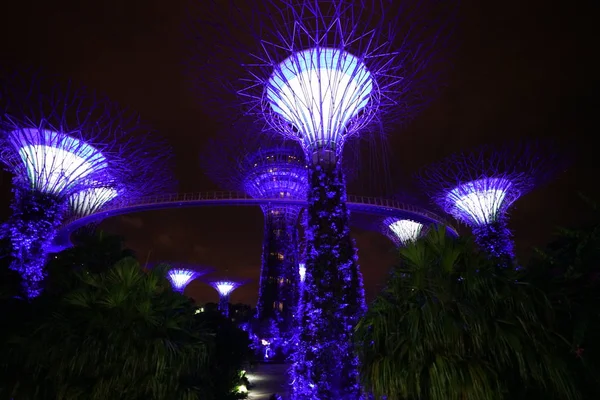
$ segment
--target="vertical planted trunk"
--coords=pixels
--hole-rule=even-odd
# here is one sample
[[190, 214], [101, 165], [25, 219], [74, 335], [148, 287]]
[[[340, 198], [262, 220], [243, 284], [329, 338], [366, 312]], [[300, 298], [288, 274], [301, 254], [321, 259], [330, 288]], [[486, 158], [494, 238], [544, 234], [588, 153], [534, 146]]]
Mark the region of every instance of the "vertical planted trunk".
[[260, 334], [266, 338], [289, 339], [289, 331], [293, 324], [293, 318], [298, 295], [298, 285], [299, 277], [297, 265], [298, 260], [297, 253], [297, 244], [296, 213], [289, 210], [277, 208], [264, 208], [265, 222], [263, 248], [263, 257], [257, 315], [260, 326]]
[[30, 298], [37, 297], [43, 289], [43, 281], [46, 276], [45, 266], [47, 259], [48, 249], [60, 225], [64, 209], [64, 203], [55, 196], [49, 194], [17, 188], [14, 192], [14, 198], [11, 206], [12, 214], [8, 224], [11, 243], [13, 260], [10, 267], [21, 274], [26, 295]]
[[306, 236], [306, 276], [304, 284], [302, 312], [297, 340], [297, 347], [293, 356], [293, 391], [295, 399], [336, 400], [355, 400], [361, 398], [358, 376], [358, 362], [352, 346], [352, 330], [365, 310], [364, 293], [354, 243], [350, 235], [348, 210], [346, 204], [346, 191], [343, 176], [337, 165], [315, 164], [310, 169], [310, 186], [308, 200], [308, 216]]

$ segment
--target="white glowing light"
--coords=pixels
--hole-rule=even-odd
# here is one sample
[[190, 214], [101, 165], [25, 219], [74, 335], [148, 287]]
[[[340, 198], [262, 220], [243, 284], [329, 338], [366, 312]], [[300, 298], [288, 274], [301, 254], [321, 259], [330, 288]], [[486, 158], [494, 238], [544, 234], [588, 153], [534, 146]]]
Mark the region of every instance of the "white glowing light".
[[334, 149], [343, 143], [344, 135], [348, 134], [351, 121], [369, 102], [374, 87], [374, 83], [370, 73], [362, 61], [356, 57], [339, 49], [317, 47], [296, 53], [286, 59], [275, 68], [267, 84], [266, 95], [272, 109], [299, 131], [297, 137], [306, 146], [314, 150], [322, 148]]
[[182, 292], [188, 284], [198, 276], [198, 272], [186, 269], [173, 269], [168, 272], [168, 277], [173, 287], [177, 291]]
[[509, 180], [496, 178], [489, 178], [472, 181], [462, 184], [450, 191], [447, 195], [447, 199], [454, 207], [453, 213], [459, 218], [476, 225], [485, 225], [494, 222], [497, 218], [499, 211], [511, 204], [505, 204], [506, 197], [506, 193], [512, 186]]
[[300, 281], [303, 282], [305, 281], [306, 272], [306, 268], [305, 263], [300, 263], [299, 265], [299, 269]]
[[220, 283], [216, 285], [216, 287], [217, 289], [222, 296], [226, 296], [230, 294], [235, 287], [235, 285], [231, 283]]
[[58, 194], [68, 189], [93, 173], [107, 167], [106, 158], [98, 150], [82, 141], [61, 133], [46, 130], [32, 129], [22, 129], [11, 132], [10, 139], [13, 146], [18, 149], [22, 161], [26, 169], [29, 182], [32, 187], [46, 192]]
[[80, 191], [73, 195], [69, 199], [69, 207], [72, 214], [79, 216], [84, 216], [92, 214], [108, 202], [118, 196], [118, 192], [114, 188], [104, 187], [99, 187], [97, 188], [93, 188]]
[[391, 219], [386, 219], [385, 223], [400, 243], [405, 245], [418, 239], [421, 232], [423, 228], [423, 224], [411, 220], [405, 219], [401, 220]]

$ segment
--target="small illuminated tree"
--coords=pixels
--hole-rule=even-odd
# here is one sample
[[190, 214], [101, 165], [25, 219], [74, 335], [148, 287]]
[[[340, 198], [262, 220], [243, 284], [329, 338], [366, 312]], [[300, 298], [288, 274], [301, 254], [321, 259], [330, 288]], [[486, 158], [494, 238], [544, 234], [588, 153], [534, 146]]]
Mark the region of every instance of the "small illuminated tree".
[[457, 154], [430, 166], [420, 173], [419, 178], [434, 202], [455, 218], [471, 227], [477, 243], [489, 256], [497, 260], [499, 265], [506, 267], [514, 265], [514, 246], [510, 231], [507, 226], [508, 212], [513, 204], [522, 196], [554, 176], [556, 172], [565, 167], [567, 160], [561, 152], [551, 144], [546, 142], [522, 142], [509, 144], [498, 148], [485, 146], [471, 152]]
[[[139, 179], [151, 181], [157, 172], [168, 170], [163, 162], [171, 155], [167, 146], [147, 138], [147, 131], [143, 130], [144, 137], [130, 136], [142, 128], [136, 115], [125, 112], [107, 100], [69, 85], [49, 85], [37, 77], [31, 78], [18, 74], [13, 74], [1, 82], [2, 114], [0, 118], [0, 158], [8, 171], [13, 174], [13, 191], [12, 214], [8, 223], [8, 228], [13, 250], [13, 261], [11, 267], [22, 275], [28, 297], [35, 297], [40, 293], [45, 275], [44, 266], [51, 243], [70, 203], [75, 213], [88, 212], [109, 200], [122, 190], [137, 193], [136, 184]], [[148, 168], [140, 168], [144, 163]]]
[[[371, 128], [379, 128], [386, 110], [393, 110], [395, 117], [407, 121], [430, 100], [431, 86], [436, 87], [438, 59], [436, 49], [446, 39], [442, 32], [449, 14], [440, 13], [431, 20], [425, 19], [423, 11], [430, 11], [430, 1], [408, 2], [369, 0], [350, 1], [268, 0], [260, 2], [232, 2], [241, 13], [229, 12], [221, 19], [235, 38], [232, 42], [240, 47], [219, 53], [201, 46], [201, 59], [222, 76], [228, 72], [221, 63], [206, 63], [206, 54], [211, 54], [210, 61], [221, 58], [229, 64], [232, 56], [238, 58], [232, 63], [239, 67], [234, 76], [218, 80], [236, 86], [248, 113], [266, 121], [276, 133], [301, 143], [309, 164], [308, 221], [303, 313], [292, 367], [293, 399], [356, 399], [360, 397], [356, 358], [352, 346], [352, 328], [365, 310], [363, 287], [353, 240], [350, 236], [345, 183], [340, 163], [345, 141], [364, 134]], [[214, 18], [204, 26], [218, 26], [212, 37], [227, 38], [218, 30], [219, 20]], [[207, 31], [201, 31], [202, 43], [206, 43]], [[217, 5], [214, 12], [227, 8]]]
[[[305, 158], [300, 146], [293, 141], [268, 140], [256, 126], [245, 119], [240, 119], [232, 127], [230, 132], [226, 132], [217, 139], [210, 141], [201, 157], [203, 168], [211, 178], [224, 187], [235, 190], [240, 190], [256, 199], [288, 199], [305, 201], [308, 183], [308, 176]], [[302, 206], [291, 204], [287, 205], [266, 203], [261, 206], [264, 216], [264, 232], [262, 261], [256, 319], [254, 333], [270, 341], [288, 337], [298, 297], [298, 233], [297, 228], [298, 216]]]
[[222, 280], [218, 281], [212, 281], [208, 283], [219, 293], [219, 309], [224, 316], [227, 317], [229, 316], [229, 302], [230, 294], [237, 288], [246, 282], [237, 282], [230, 280]]
[[173, 289], [174, 290], [182, 294], [184, 293], [186, 287], [195, 279], [213, 271], [213, 268], [192, 264], [178, 262], [162, 261], [157, 265], [167, 266], [168, 270], [167, 277], [171, 284]]
[[401, 219], [393, 217], [389, 217], [384, 219], [381, 223], [381, 231], [398, 246], [403, 246], [415, 241], [422, 235], [425, 233], [425, 227], [422, 223], [409, 219]]

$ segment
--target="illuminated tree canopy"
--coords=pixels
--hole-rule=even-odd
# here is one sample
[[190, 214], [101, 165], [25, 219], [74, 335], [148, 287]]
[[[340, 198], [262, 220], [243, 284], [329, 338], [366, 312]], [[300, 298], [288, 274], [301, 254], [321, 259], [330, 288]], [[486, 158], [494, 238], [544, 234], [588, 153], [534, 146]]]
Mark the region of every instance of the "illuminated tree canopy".
[[109, 201], [121, 196], [132, 197], [151, 194], [172, 186], [169, 164], [171, 156], [169, 147], [149, 133], [148, 129], [141, 124], [137, 115], [126, 111], [107, 99], [69, 83], [51, 83], [39, 75], [15, 72], [0, 77], [0, 158], [6, 170], [13, 175], [13, 192], [12, 215], [8, 223], [13, 250], [14, 263], [10, 266], [23, 276], [28, 297], [36, 297], [40, 292], [45, 273], [43, 269], [46, 257], [57, 230], [65, 217], [79, 216], [96, 211]]
[[507, 224], [509, 209], [519, 198], [538, 186], [548, 181], [558, 172], [566, 167], [568, 159], [564, 151], [560, 151], [549, 141], [510, 143], [499, 147], [485, 146], [471, 152], [456, 154], [429, 167], [420, 173], [419, 177], [423, 185], [435, 203], [457, 219], [472, 227], [475, 238], [479, 246], [483, 249], [502, 266], [510, 266], [514, 264], [514, 245]]
[[564, 152], [558, 150], [553, 143], [540, 141], [509, 143], [500, 147], [484, 146], [470, 152], [466, 152], [453, 155], [424, 169], [419, 175], [420, 181], [436, 203], [447, 212], [470, 226], [478, 226], [490, 224], [502, 218], [514, 202], [537, 186], [546, 182], [562, 169], [565, 169], [568, 161]]
[[167, 277], [175, 291], [183, 293], [188, 284], [199, 277], [213, 271], [213, 268], [199, 265], [178, 262], [164, 261], [158, 264], [160, 265], [168, 267]]
[[405, 245], [418, 239], [424, 231], [424, 224], [408, 219], [386, 218], [382, 223], [382, 231], [397, 245]]
[[[363, 134], [372, 128], [379, 129], [383, 119], [409, 121], [435, 97], [443, 77], [445, 56], [451, 48], [447, 41], [454, 14], [454, 2], [423, 1], [363, 0], [314, 1], [300, 0], [234, 1], [227, 8], [219, 1], [197, 3], [198, 8], [189, 10], [195, 21], [189, 26], [192, 38], [219, 37], [217, 41], [195, 40], [194, 45], [197, 55], [190, 63], [190, 73], [203, 94], [211, 93], [210, 106], [217, 105], [228, 110], [230, 106], [261, 118], [273, 127], [276, 133], [297, 141], [309, 152], [325, 148], [339, 155], [347, 138]], [[241, 103], [233, 104], [225, 92], [236, 94]], [[212, 75], [222, 77], [214, 80], [205, 78]], [[207, 63], [205, 54], [213, 54]]]
[[245, 283], [245, 281], [221, 280], [216, 281], [212, 281], [208, 282], [219, 294], [219, 309], [226, 318], [229, 314], [229, 298], [232, 292], [237, 288]]

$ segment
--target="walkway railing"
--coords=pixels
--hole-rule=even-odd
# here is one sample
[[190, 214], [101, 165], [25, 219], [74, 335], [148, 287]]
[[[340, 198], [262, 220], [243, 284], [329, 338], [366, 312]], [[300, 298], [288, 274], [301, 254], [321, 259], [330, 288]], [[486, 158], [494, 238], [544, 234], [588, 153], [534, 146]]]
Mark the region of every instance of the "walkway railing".
[[[213, 192], [182, 193], [158, 195], [139, 198], [132, 201], [113, 201], [94, 213], [85, 217], [86, 219], [100, 214], [110, 216], [111, 211], [124, 210], [131, 208], [141, 208], [145, 206], [160, 205], [175, 205], [186, 203], [216, 202], [265, 204], [266, 203], [294, 204], [303, 205], [307, 204], [305, 200], [299, 200], [287, 197], [278, 198], [260, 199], [253, 198], [242, 192], [232, 191], [215, 191]], [[430, 220], [436, 221], [448, 225], [444, 219], [434, 213], [413, 205], [404, 203], [391, 199], [362, 196], [347, 195], [347, 203], [350, 208], [368, 208], [368, 206], [375, 208], [384, 208], [391, 211], [396, 210], [400, 212], [407, 212], [421, 216]], [[84, 217], [82, 216], [73, 216], [65, 221], [63, 226], [67, 226]]]

